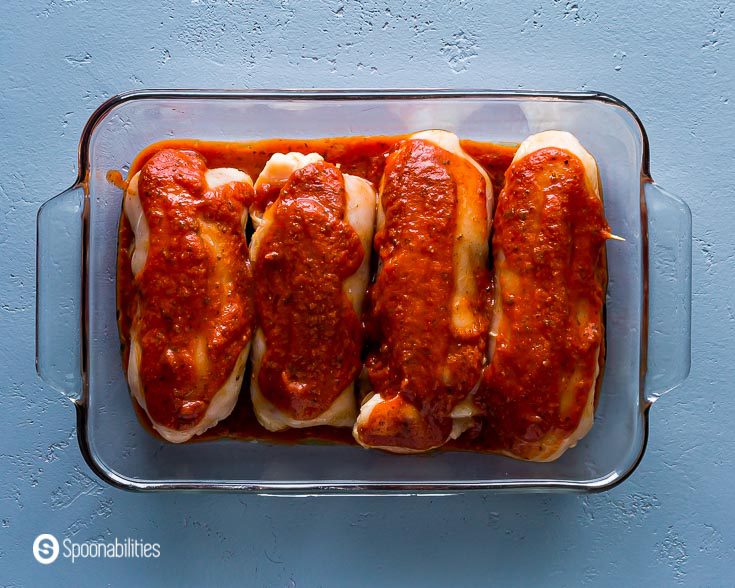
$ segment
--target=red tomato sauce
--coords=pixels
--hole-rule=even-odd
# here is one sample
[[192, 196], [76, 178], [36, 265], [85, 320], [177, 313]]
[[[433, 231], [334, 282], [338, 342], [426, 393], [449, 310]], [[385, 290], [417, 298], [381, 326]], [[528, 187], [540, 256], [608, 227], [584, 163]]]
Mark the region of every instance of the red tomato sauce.
[[[146, 147], [135, 159], [128, 174], [129, 179], [158, 153], [165, 149], [193, 150], [200, 154], [209, 168], [231, 167], [243, 170], [255, 180], [270, 156], [275, 153], [301, 152], [305, 154], [315, 152], [320, 154], [329, 162], [339, 166], [341, 172], [363, 177], [378, 187], [389, 154], [406, 135], [398, 136], [367, 136], [297, 140], [293, 139], [273, 139], [251, 142], [212, 142], [189, 139], [166, 140]], [[354, 443], [349, 428], [316, 427], [271, 433], [260, 426], [254, 416], [246, 385], [233, 413], [205, 434], [192, 440], [202, 440], [223, 437], [233, 437], [245, 440], [259, 439], [274, 442], [302, 442], [306, 441]], [[120, 224], [118, 240], [117, 288], [118, 320], [122, 346], [123, 364], [127, 366], [130, 324], [134, 309], [135, 287], [130, 268], [130, 246], [133, 232], [123, 214]], [[461, 146], [487, 170], [492, 181], [495, 194], [502, 188], [505, 172], [515, 154], [516, 146], [464, 140]], [[153, 432], [144, 413], [139, 408], [135, 408], [146, 427]], [[444, 447], [466, 448], [462, 443], [450, 443]], [[457, 351], [458, 367], [463, 360], [464, 353]], [[444, 419], [440, 419], [442, 434], [446, 427]], [[116, 185], [121, 184], [119, 177], [111, 177]], [[284, 223], [284, 230], [288, 229], [289, 221]], [[478, 446], [474, 443], [470, 449], [477, 450]], [[330, 394], [341, 385], [337, 383]], [[249, 382], [249, 373], [244, 379]], [[294, 241], [288, 248], [296, 246]]]
[[572, 153], [556, 148], [546, 148], [534, 152], [514, 163], [506, 173], [505, 187], [499, 197], [494, 219], [493, 249], [495, 257], [496, 282], [499, 286], [502, 315], [491, 363], [484, 371], [484, 384], [477, 396], [492, 426], [483, 427], [481, 444], [487, 449], [506, 451], [529, 459], [539, 452], [548, 435], [566, 436], [577, 428], [590, 395], [602, 357], [603, 329], [602, 313], [605, 288], [604, 255], [605, 232], [609, 231], [600, 198], [588, 187], [582, 162]]
[[[151, 157], [141, 169], [138, 185], [140, 202], [148, 224], [150, 235], [148, 252], [143, 268], [134, 279], [123, 268], [121, 286], [132, 298], [131, 305], [138, 310], [138, 318], [134, 322], [141, 347], [140, 376], [149, 413], [154, 420], [164, 426], [175, 429], [194, 424], [203, 417], [211, 399], [232, 373], [239, 355], [251, 337], [254, 323], [252, 284], [247, 245], [242, 228], [242, 217], [252, 196], [252, 186], [234, 182], [209, 191], [205, 181], [206, 163], [196, 152], [166, 149]], [[220, 254], [215, 252], [202, 234], [204, 222], [212, 226]], [[197, 364], [193, 341], [202, 340], [206, 356], [205, 365]]]
[[[299, 152], [303, 154], [318, 153], [327, 161], [338, 166], [343, 173], [359, 176], [370, 181], [378, 189], [388, 155], [399, 141], [406, 139], [407, 135], [390, 136], [361, 136], [307, 139], [271, 139], [249, 142], [222, 142], [191, 139], [171, 139], [152, 144], [142, 150], [133, 161], [128, 177], [132, 177], [151, 156], [165, 148], [194, 150], [203, 156], [210, 168], [231, 167], [243, 170], [255, 181], [268, 159], [275, 153]], [[517, 146], [469, 140], [461, 140], [462, 148], [483, 166], [491, 178], [496, 196], [503, 185], [505, 172], [513, 159]]]
[[295, 171], [280, 192], [280, 196], [266, 213], [269, 220], [254, 265], [256, 304], [258, 323], [265, 335], [266, 347], [258, 376], [260, 392], [277, 407], [291, 417], [300, 420], [314, 419], [324, 412], [355, 378], [361, 366], [362, 327], [361, 319], [343, 289], [343, 282], [359, 268], [365, 254], [357, 233], [345, 220], [346, 197], [342, 173], [332, 163], [320, 162]]

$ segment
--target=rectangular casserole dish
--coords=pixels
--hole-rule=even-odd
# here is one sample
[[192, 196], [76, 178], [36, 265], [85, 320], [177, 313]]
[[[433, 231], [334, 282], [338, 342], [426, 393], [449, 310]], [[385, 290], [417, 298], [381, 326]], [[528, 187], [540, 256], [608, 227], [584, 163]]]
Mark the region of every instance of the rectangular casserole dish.
[[[646, 446], [649, 410], [655, 400], [687, 378], [690, 360], [691, 254], [691, 215], [686, 204], [658, 187], [650, 178], [648, 139], [638, 117], [623, 102], [604, 94], [434, 90], [350, 91], [180, 91], [140, 91], [117, 95], [100, 106], [85, 126], [79, 148], [78, 179], [69, 189], [42, 205], [38, 215], [37, 270], [37, 370], [44, 380], [70, 398], [76, 407], [79, 445], [88, 464], [103, 480], [122, 488], [138, 490], [204, 489], [277, 493], [452, 492], [499, 489], [600, 491], [623, 481], [640, 462]], [[106, 180], [108, 170], [126, 171], [138, 151], [154, 142], [172, 137], [238, 142], [272, 137], [305, 138], [352, 135], [390, 135], [441, 127], [463, 138], [499, 142], [519, 142], [529, 134], [549, 129], [570, 130], [596, 156], [600, 169], [607, 217], [613, 232], [626, 240], [608, 245], [607, 360], [595, 425], [590, 434], [555, 463], [528, 463], [490, 454], [444, 451], [424, 455], [396, 456], [349, 446], [316, 444], [286, 445], [224, 439], [179, 445], [165, 443], [148, 434], [137, 420], [122, 371], [116, 321], [115, 278], [117, 231], [123, 193]]]

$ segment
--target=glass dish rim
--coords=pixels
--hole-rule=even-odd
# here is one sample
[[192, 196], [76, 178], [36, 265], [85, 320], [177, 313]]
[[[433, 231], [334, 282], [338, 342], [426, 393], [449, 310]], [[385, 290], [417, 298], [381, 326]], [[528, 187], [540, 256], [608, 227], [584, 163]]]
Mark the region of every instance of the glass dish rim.
[[[242, 492], [264, 494], [316, 496], [362, 494], [410, 494], [453, 493], [472, 491], [544, 491], [600, 492], [606, 491], [625, 481], [637, 468], [645, 454], [649, 435], [649, 411], [653, 401], [645, 397], [645, 379], [647, 363], [649, 298], [648, 218], [644, 193], [645, 183], [651, 183], [648, 137], [640, 118], [625, 102], [608, 93], [596, 91], [550, 92], [534, 90], [499, 90], [438, 88], [428, 89], [413, 88], [409, 89], [145, 89], [128, 91], [111, 96], [95, 110], [85, 124], [79, 141], [77, 177], [71, 188], [82, 188], [84, 192], [82, 217], [81, 348], [81, 372], [82, 388], [80, 398], [75, 400], [78, 444], [86, 463], [98, 477], [114, 487], [134, 491], [180, 490]], [[230, 100], [310, 100], [319, 101], [421, 99], [465, 99], [469, 98], [512, 99], [522, 98], [564, 101], [572, 100], [598, 102], [622, 109], [635, 123], [641, 138], [640, 197], [641, 212], [642, 302], [638, 417], [642, 425], [642, 439], [635, 457], [624, 472], [615, 471], [604, 477], [585, 481], [536, 480], [507, 482], [498, 481], [398, 483], [378, 482], [285, 482], [251, 483], [195, 480], [177, 481], [142, 481], [126, 477], [108, 469], [96, 459], [89, 442], [87, 425], [88, 377], [88, 320], [89, 206], [90, 142], [96, 128], [112, 110], [129, 101], [174, 99], [189, 100], [215, 99]]]

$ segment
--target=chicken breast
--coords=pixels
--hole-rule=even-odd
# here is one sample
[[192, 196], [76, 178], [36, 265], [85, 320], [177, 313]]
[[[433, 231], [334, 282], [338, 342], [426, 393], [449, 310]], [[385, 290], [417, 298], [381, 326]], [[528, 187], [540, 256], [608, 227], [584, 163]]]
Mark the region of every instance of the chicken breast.
[[253, 192], [252, 180], [244, 172], [230, 168], [207, 169], [204, 158], [194, 151], [166, 149], [155, 154], [129, 182], [124, 198], [124, 212], [133, 230], [131, 264], [135, 302], [131, 325], [127, 377], [132, 395], [146, 412], [155, 430], [168, 441], [180, 443], [202, 433], [230, 414], [238, 398], [249, 351], [254, 322], [252, 279], [244, 229]]
[[472, 397], [478, 385], [486, 354], [488, 338], [487, 314], [489, 285], [488, 254], [492, 186], [486, 172], [462, 149], [457, 135], [444, 131], [433, 130], [416, 133], [401, 143], [389, 154], [381, 184], [375, 245], [380, 260], [377, 278], [372, 290], [368, 327], [372, 343], [367, 363], [371, 391], [365, 399], [352, 434], [361, 445], [403, 454], [431, 450], [460, 435], [472, 422], [477, 410]]
[[597, 381], [603, 359], [604, 326], [602, 318], [606, 281], [604, 244], [610, 233], [604, 214], [596, 162], [571, 133], [550, 130], [527, 138], [520, 146], [506, 175], [505, 185], [499, 197], [494, 223], [493, 248], [495, 276], [495, 297], [489, 362], [477, 400], [487, 413], [487, 447], [505, 455], [535, 461], [553, 461], [584, 437], [592, 426]]
[[256, 206], [252, 213], [257, 229], [252, 241], [251, 257], [255, 271], [258, 326], [254, 339], [251, 396], [257, 420], [270, 431], [326, 425], [338, 427], [353, 426], [356, 415], [355, 378], [361, 368], [362, 304], [369, 277], [369, 255], [375, 217], [376, 195], [371, 183], [361, 178], [342, 173], [317, 154], [273, 154], [255, 184]]

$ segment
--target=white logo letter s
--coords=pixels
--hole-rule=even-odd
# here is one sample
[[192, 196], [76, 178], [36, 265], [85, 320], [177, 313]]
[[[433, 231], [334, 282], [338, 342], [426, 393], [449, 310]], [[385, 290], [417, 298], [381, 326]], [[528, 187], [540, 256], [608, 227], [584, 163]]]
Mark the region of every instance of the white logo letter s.
[[59, 554], [59, 543], [54, 535], [45, 533], [37, 536], [33, 543], [33, 554], [36, 560], [43, 565], [47, 565], [53, 563], [57, 558]]

